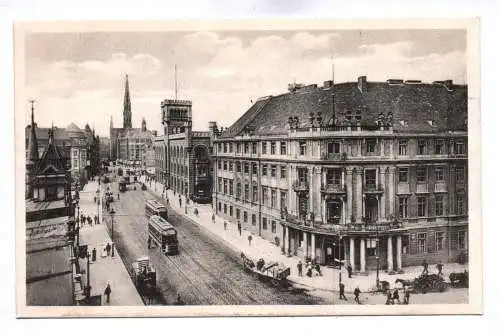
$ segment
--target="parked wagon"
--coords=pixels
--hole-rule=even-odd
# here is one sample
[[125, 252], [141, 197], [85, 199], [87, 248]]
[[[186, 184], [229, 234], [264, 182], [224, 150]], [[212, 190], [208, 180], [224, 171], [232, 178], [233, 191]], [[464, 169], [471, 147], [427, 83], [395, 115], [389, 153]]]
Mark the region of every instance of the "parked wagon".
[[448, 286], [441, 275], [433, 274], [427, 275], [425, 274], [420, 276], [413, 280], [407, 280], [397, 279], [395, 283], [401, 283], [404, 287], [408, 289], [414, 293], [422, 293], [424, 294], [430, 292], [445, 292], [448, 288]]
[[282, 265], [276, 262], [271, 262], [266, 264], [264, 260], [260, 259], [255, 263], [243, 253], [241, 253], [241, 256], [243, 263], [244, 270], [253, 274], [255, 278], [266, 282], [270, 282], [273, 286], [280, 287], [288, 287], [288, 282], [287, 278], [290, 274], [290, 268]]

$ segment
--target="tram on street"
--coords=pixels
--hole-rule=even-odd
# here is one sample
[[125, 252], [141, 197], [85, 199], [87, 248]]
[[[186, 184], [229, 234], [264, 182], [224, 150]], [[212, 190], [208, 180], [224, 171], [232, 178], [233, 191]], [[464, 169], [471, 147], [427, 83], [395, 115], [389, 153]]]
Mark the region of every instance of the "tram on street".
[[177, 233], [174, 227], [163, 218], [156, 215], [154, 215], [149, 218], [148, 229], [151, 240], [156, 246], [161, 247], [162, 253], [168, 255], [177, 254], [179, 253]]
[[166, 206], [155, 200], [149, 200], [146, 202], [145, 209], [145, 215], [149, 220], [152, 216], [157, 215], [163, 218], [163, 219], [167, 219], [168, 217], [167, 210]]

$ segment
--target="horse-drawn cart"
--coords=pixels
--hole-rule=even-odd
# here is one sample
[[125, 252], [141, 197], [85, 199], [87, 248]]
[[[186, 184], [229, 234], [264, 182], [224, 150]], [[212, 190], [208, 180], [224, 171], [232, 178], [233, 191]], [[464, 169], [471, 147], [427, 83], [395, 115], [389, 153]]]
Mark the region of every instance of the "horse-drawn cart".
[[241, 253], [241, 256], [243, 263], [244, 270], [253, 274], [254, 277], [258, 279], [263, 281], [270, 282], [273, 286], [286, 287], [288, 286], [287, 278], [290, 274], [290, 268], [277, 263], [278, 262], [271, 262], [266, 264], [263, 259], [259, 259], [256, 264], [249, 258], [243, 253]]

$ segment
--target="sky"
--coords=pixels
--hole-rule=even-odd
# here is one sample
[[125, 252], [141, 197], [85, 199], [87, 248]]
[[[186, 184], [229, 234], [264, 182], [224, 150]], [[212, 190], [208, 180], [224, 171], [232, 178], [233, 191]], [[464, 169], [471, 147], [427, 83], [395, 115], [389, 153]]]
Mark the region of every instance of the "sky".
[[[230, 126], [260, 97], [285, 93], [290, 82], [321, 85], [334, 77], [336, 83], [357, 81], [358, 76], [366, 75], [368, 81], [384, 81], [391, 78], [429, 82], [450, 79], [459, 84], [466, 84], [466, 30], [306, 30], [302, 31], [212, 31], [44, 33], [29, 33], [25, 39], [25, 95], [36, 100], [35, 115], [38, 126], [54, 126], [66, 127], [71, 121], [82, 128], [87, 124], [95, 128], [97, 135], [109, 137], [109, 123], [112, 116], [115, 128], [124, 125], [122, 116], [125, 74], [129, 76], [133, 127], [140, 127], [141, 119], [145, 118], [148, 129], [162, 131], [160, 105], [162, 100], [175, 98], [175, 65], [177, 65], [177, 99], [193, 100], [193, 129], [208, 130], [208, 122], [212, 120], [225, 127]], [[26, 101], [26, 116], [31, 106]]]

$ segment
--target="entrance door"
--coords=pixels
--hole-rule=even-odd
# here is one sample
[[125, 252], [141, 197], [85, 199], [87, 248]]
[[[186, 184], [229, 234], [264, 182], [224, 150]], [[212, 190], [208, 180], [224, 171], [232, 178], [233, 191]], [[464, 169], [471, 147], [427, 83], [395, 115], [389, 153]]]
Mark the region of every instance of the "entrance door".
[[365, 215], [370, 223], [376, 222], [378, 218], [378, 202], [377, 198], [373, 197], [368, 197], [365, 202]]
[[325, 240], [324, 248], [325, 250], [325, 265], [338, 266], [340, 261], [344, 261], [344, 246], [342, 242], [339, 243], [339, 239], [334, 237]]
[[339, 224], [341, 220], [342, 210], [342, 204], [340, 201], [336, 200], [330, 200], [326, 202], [326, 219], [328, 224]]
[[306, 218], [306, 217], [308, 210], [308, 199], [306, 195], [305, 194], [301, 194], [298, 198], [298, 202], [299, 214], [300, 218]]

